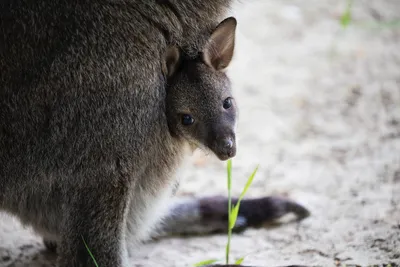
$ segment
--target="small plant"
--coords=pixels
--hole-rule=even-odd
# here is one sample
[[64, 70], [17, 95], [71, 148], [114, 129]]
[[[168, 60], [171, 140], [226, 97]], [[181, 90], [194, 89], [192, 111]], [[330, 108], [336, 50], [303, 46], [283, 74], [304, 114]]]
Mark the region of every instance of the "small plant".
[[352, 8], [353, 0], [347, 0], [347, 6], [345, 11], [342, 15], [340, 21], [340, 23], [343, 28], [347, 28], [349, 25], [352, 19]]
[[400, 27], [400, 20], [398, 19], [393, 20], [389, 21], [375, 21], [355, 22], [353, 19], [353, 4], [354, 0], [347, 0], [347, 3], [346, 8], [343, 13], [340, 17], [340, 24], [342, 28], [343, 29], [349, 28], [350, 24], [351, 24], [355, 26], [359, 26], [365, 28], [370, 28], [385, 29], [396, 28]]
[[[240, 195], [236, 204], [232, 207], [231, 195], [232, 173], [232, 161], [230, 158], [227, 162], [227, 177], [228, 199], [228, 238], [226, 246], [225, 255], [225, 263], [229, 265], [230, 259], [230, 245], [231, 241], [232, 231], [236, 223], [237, 218], [239, 211], [241, 201], [252, 183], [259, 166], [258, 165], [248, 179]], [[208, 260], [202, 261], [194, 265], [196, 267], [207, 265], [214, 263], [219, 261], [219, 259], [212, 259]], [[242, 258], [237, 259], [234, 264], [237, 265], [241, 264], [244, 261], [245, 257], [240, 257]]]
[[193, 267], [198, 267], [208, 265], [215, 263], [219, 261], [219, 259], [208, 259], [210, 260], [205, 260], [197, 263], [193, 265], [195, 266]]
[[96, 267], [99, 267], [93, 255], [85, 241], [82, 235], [82, 239], [85, 246], [88, 252], [94, 263]]

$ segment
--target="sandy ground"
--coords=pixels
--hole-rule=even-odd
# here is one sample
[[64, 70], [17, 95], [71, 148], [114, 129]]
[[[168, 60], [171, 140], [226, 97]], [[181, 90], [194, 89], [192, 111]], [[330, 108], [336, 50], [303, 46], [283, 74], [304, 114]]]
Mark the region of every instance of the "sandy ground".
[[[354, 0], [354, 24], [346, 30], [341, 29], [338, 19], [345, 7], [345, 0], [251, 0], [237, 6], [233, 11], [239, 22], [238, 29], [236, 57], [229, 71], [240, 108], [239, 131], [240, 138], [238, 154], [234, 161], [234, 192], [238, 195], [249, 173], [260, 163], [260, 169], [248, 194], [252, 196], [284, 194], [301, 203], [311, 210], [313, 216], [297, 224], [288, 224], [272, 229], [249, 230], [240, 235], [235, 235], [232, 241], [232, 256], [237, 257], [248, 255], [244, 263], [271, 266], [299, 264], [335, 266], [335, 258], [347, 264], [355, 263], [363, 265], [400, 261], [400, 24], [395, 27], [373, 27], [377, 23], [400, 20], [400, 0]], [[145, 245], [133, 266], [188, 266], [201, 260], [212, 258], [223, 258], [226, 236], [221, 235], [211, 237], [185, 238], [172, 238]], [[10, 217], [2, 216], [0, 223], [0, 267], [52, 266], [53, 255], [44, 252], [41, 240]], [[179, 194], [201, 195], [226, 194], [225, 164], [210, 156], [205, 159], [197, 155], [184, 175]]]

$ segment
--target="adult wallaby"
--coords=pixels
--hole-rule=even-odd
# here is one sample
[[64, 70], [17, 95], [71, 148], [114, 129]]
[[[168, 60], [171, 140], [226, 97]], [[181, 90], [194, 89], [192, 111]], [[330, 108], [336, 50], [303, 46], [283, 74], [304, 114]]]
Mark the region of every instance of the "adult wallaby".
[[[226, 41], [226, 30], [214, 42], [207, 42], [210, 32], [220, 32], [219, 27], [214, 31], [217, 19], [229, 5], [230, 0], [204, 1], [151, 1], [147, 0], [117, 1], [43, 1], [39, 4], [21, 0], [0, 0], [0, 129], [0, 208], [19, 217], [23, 223], [30, 225], [47, 240], [58, 244], [58, 266], [94, 266], [83, 241], [89, 246], [100, 266], [128, 266], [127, 240], [133, 243], [145, 237], [173, 188], [175, 173], [189, 147], [189, 141], [177, 133], [169, 132], [171, 121], [167, 121], [166, 80], [162, 73], [171, 70], [170, 57], [163, 61], [170, 42], [177, 44], [191, 58], [202, 47], [225, 48], [219, 44]], [[197, 142], [209, 147], [223, 160], [234, 155], [234, 136], [232, 131], [221, 136], [210, 136]], [[202, 57], [214, 66], [215, 52]], [[230, 127], [234, 127], [234, 116], [229, 115]], [[230, 49], [219, 52], [227, 53]]]

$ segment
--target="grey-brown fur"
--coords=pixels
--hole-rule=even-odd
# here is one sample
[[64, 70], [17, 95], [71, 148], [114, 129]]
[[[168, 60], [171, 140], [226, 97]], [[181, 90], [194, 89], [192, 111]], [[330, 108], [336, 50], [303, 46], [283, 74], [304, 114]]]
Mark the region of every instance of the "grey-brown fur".
[[[208, 44], [199, 52], [197, 57], [191, 58], [182, 50], [173, 45], [167, 49], [163, 66], [163, 72], [167, 77], [167, 94], [166, 101], [167, 119], [170, 133], [176, 138], [183, 139], [193, 148], [199, 147], [207, 150], [211, 150], [223, 160], [234, 156], [236, 150], [235, 137], [235, 126], [237, 110], [230, 87], [230, 81], [224, 71], [229, 64], [233, 56], [236, 22], [235, 18], [228, 18], [221, 23], [209, 38]], [[227, 231], [228, 213], [227, 197], [206, 197], [204, 198], [182, 198], [170, 206], [163, 219], [153, 231], [144, 232], [143, 238], [148, 234], [155, 239], [168, 235], [190, 235], [219, 233]], [[258, 227], [275, 220], [288, 213], [292, 212], [301, 220], [309, 215], [308, 211], [300, 205], [287, 199], [276, 197], [266, 197], [253, 199], [243, 199], [238, 219], [233, 231], [240, 232], [249, 227]], [[186, 126], [182, 124], [182, 113], [189, 114], [196, 122], [192, 125]], [[56, 243], [45, 240], [46, 247], [52, 251], [56, 251]], [[232, 146], [228, 149], [218, 144], [227, 140], [232, 141]], [[230, 108], [224, 108], [224, 102], [228, 99], [232, 100]], [[237, 202], [237, 198], [233, 198], [233, 205]], [[177, 190], [175, 186], [172, 195]], [[128, 225], [136, 222], [129, 221]]]
[[[224, 71], [229, 65], [233, 57], [235, 42], [236, 19], [231, 17], [222, 21], [210, 35], [207, 43], [196, 58], [192, 59], [175, 47], [167, 50], [167, 93], [166, 110], [169, 129], [174, 137], [184, 139], [194, 147], [202, 147], [210, 150], [223, 161], [236, 155], [236, 138], [235, 133], [237, 114], [237, 107], [232, 93], [230, 80]], [[192, 119], [192, 124], [185, 126], [184, 117]]]
[[[190, 64], [208, 46], [207, 40], [229, 6], [230, 0], [199, 1], [195, 0], [152, 1], [148, 0], [114, 1], [49, 1], [32, 2], [20, 0], [0, 0], [0, 209], [15, 215], [43, 235], [49, 247], [58, 248], [58, 267], [94, 266], [84, 245], [85, 240], [100, 266], [128, 267], [128, 253], [134, 252], [135, 246], [128, 246], [127, 240], [134, 245], [146, 236], [151, 229], [151, 220], [172, 193], [174, 186], [174, 174], [186, 154], [188, 142], [187, 136], [174, 133], [167, 117], [167, 96], [164, 60], [167, 47], [178, 46]], [[177, 70], [176, 75], [186, 75], [183, 70]], [[180, 79], [173, 82], [180, 88]], [[195, 68], [195, 73], [204, 69]]]
[[176, 11], [172, 13], [170, 4], [147, 0], [127, 1], [46, 1], [1, 0], [0, 8], [0, 208], [18, 217], [48, 239], [58, 242], [58, 267], [93, 266], [82, 240], [86, 241], [100, 266], [128, 266], [126, 239], [138, 240], [146, 235], [147, 219], [153, 218], [152, 209], [158, 209], [160, 195], [167, 197], [171, 192], [174, 181], [174, 173], [184, 156], [185, 140], [173, 137], [168, 130], [166, 115], [165, 84], [161, 64], [167, 45], [174, 44], [182, 47], [189, 55], [204, 43], [202, 36], [210, 33], [229, 4], [228, 0], [206, 1], [171, 1]]

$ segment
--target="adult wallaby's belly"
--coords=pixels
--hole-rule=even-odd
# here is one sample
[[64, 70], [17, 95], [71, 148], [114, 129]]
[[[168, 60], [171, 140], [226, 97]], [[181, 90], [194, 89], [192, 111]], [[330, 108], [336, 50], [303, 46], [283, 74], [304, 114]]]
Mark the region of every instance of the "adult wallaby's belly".
[[[179, 180], [187, 162], [188, 156], [191, 152], [189, 145], [184, 141], [173, 140], [176, 147], [173, 154], [169, 154], [169, 158], [165, 158], [161, 161], [168, 162], [168, 167], [161, 169], [152, 167], [147, 169], [145, 175], [142, 176], [131, 193], [130, 206], [128, 211], [127, 222], [128, 238], [127, 243], [129, 247], [133, 249], [138, 242], [148, 238], [151, 231], [157, 228], [157, 224], [162, 223], [162, 218], [165, 216], [172, 197], [179, 183]], [[156, 165], [161, 166], [157, 162]]]
[[[150, 235], [151, 231], [153, 231], [161, 221], [167, 210], [168, 205], [172, 196], [172, 190], [174, 181], [170, 181], [155, 194], [149, 188], [137, 187], [132, 191], [130, 207], [129, 207], [127, 219], [127, 238], [128, 252], [131, 254], [135, 249], [138, 244], [138, 242], [146, 240]], [[151, 177], [154, 179], [162, 179], [162, 177]]]

